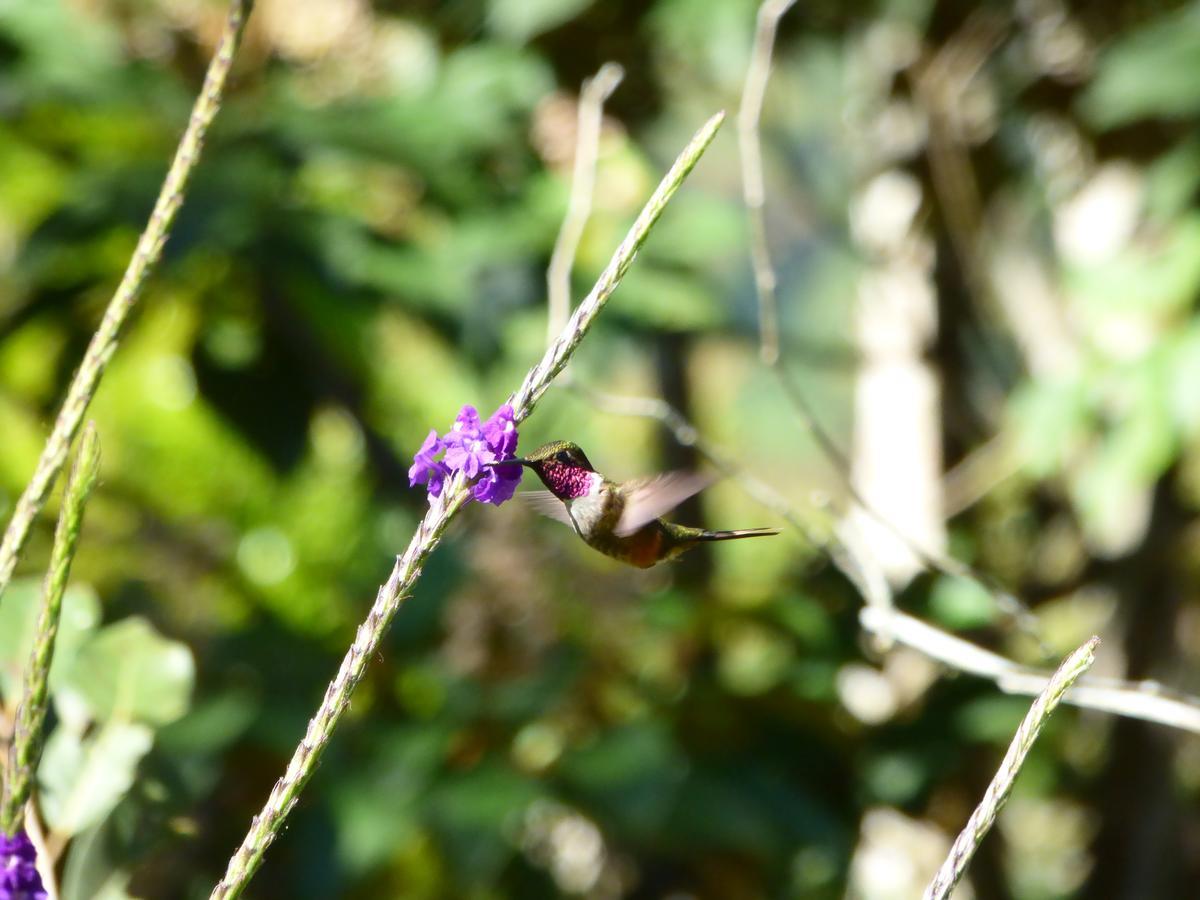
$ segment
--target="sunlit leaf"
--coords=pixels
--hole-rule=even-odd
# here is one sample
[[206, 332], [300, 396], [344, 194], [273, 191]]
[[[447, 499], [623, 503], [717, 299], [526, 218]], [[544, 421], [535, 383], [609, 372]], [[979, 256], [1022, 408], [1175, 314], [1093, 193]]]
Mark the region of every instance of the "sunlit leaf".
[[67, 676], [69, 686], [86, 700], [96, 716], [102, 721], [141, 722], [153, 725], [164, 725], [177, 719], [187, 710], [194, 678], [194, 666], [189, 648], [159, 634], [149, 622], [139, 617], [131, 617], [102, 629], [82, 646]]
[[1200, 75], [1200, 8], [1189, 4], [1183, 9], [1171, 12], [1122, 36], [1101, 57], [1096, 77], [1082, 98], [1081, 108], [1090, 121], [1102, 128], [1119, 126], [1134, 120], [1151, 117], [1178, 118], [1200, 112], [1200, 94], [1195, 89], [1196, 80]]
[[129, 723], [110, 722], [85, 738], [66, 728], [57, 728], [48, 740], [39, 770], [42, 804], [48, 825], [56, 832], [65, 836], [73, 835], [103, 820], [132, 786], [138, 764], [152, 746], [152, 732], [147, 726]]

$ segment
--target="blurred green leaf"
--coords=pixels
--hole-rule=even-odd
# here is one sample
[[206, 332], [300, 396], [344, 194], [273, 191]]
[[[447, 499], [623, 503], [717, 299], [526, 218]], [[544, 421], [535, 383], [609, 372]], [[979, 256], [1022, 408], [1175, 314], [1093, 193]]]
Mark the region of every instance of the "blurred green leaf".
[[1043, 477], [1058, 472], [1068, 464], [1086, 439], [1091, 428], [1092, 416], [1088, 402], [1086, 386], [1078, 381], [1066, 379], [1048, 380], [1029, 382], [1013, 397], [1012, 412], [1020, 454], [1033, 477]]
[[[40, 579], [18, 579], [11, 583], [0, 604], [0, 694], [8, 698], [19, 698], [22, 688], [22, 677], [32, 646], [37, 619], [42, 599], [42, 583]], [[100, 621], [100, 603], [92, 588], [81, 585], [70, 585], [65, 592], [50, 674], [50, 686], [52, 693], [62, 686], [79, 649]]]
[[501, 36], [517, 42], [524, 42], [572, 18], [590, 6], [594, 0], [489, 0], [488, 20], [492, 29]]
[[111, 818], [86, 829], [74, 838], [67, 856], [59, 891], [60, 900], [132, 900], [133, 895], [128, 890], [131, 877], [108, 845], [111, 835]]
[[122, 58], [119, 35], [109, 20], [98, 17], [80, 17], [77, 12], [59, 0], [46, 0], [36, 3], [0, 3], [0, 32], [23, 49], [20, 83], [33, 85], [44, 91], [61, 91], [86, 96], [95, 96], [112, 89], [112, 77], [121, 70]]
[[901, 806], [912, 803], [933, 778], [934, 774], [929, 760], [920, 753], [911, 751], [894, 751], [873, 755], [863, 771], [864, 785], [870, 792], [874, 801]]
[[211, 694], [188, 709], [185, 715], [162, 728], [157, 735], [158, 745], [169, 752], [184, 754], [212, 754], [226, 747], [243, 735], [260, 711], [261, 700], [249, 690], [231, 689], [215, 695]]
[[1180, 118], [1200, 111], [1200, 94], [1194, 89], [1200, 74], [1200, 7], [1193, 3], [1182, 9], [1171, 11], [1150, 22], [1123, 35], [1102, 54], [1095, 77], [1080, 100], [1080, 109], [1091, 123], [1101, 129], [1120, 126], [1136, 120], [1151, 117]]
[[691, 275], [645, 264], [630, 271], [622, 283], [613, 300], [613, 313], [641, 327], [677, 331], [701, 330], [714, 327], [724, 321], [724, 312], [717, 300], [710, 285]]
[[494, 879], [498, 870], [514, 852], [514, 846], [504, 835], [517, 833], [526, 809], [544, 790], [534, 782], [503, 766], [489, 762], [468, 773], [444, 779], [431, 794], [428, 805], [430, 820], [446, 849], [461, 881], [468, 884], [485, 884]]
[[[418, 832], [424, 796], [434, 782], [435, 773], [445, 754], [449, 736], [448, 731], [435, 725], [425, 724], [418, 727], [395, 729], [373, 745], [369, 765], [356, 768], [343, 782], [333, 800], [333, 808], [338, 824], [338, 837], [342, 857], [352, 870], [360, 872], [381, 864], [401, 846], [415, 838]], [[480, 824], [470, 821], [471, 811], [458, 809], [452, 796], [447, 818], [438, 819], [444, 827], [469, 829]], [[486, 821], [487, 814], [474, 811]]]
[[1135, 244], [1110, 260], [1085, 268], [1067, 269], [1065, 281], [1068, 289], [1081, 298], [1083, 312], [1093, 315], [1132, 314], [1162, 316], [1189, 305], [1200, 286], [1200, 215], [1190, 215], [1171, 227], [1151, 244]]
[[70, 687], [85, 699], [100, 721], [141, 722], [153, 725], [165, 725], [178, 719], [187, 710], [194, 679], [194, 666], [190, 650], [182, 643], [163, 638], [145, 618], [131, 617], [100, 630], [82, 646], [66, 677]]
[[55, 832], [65, 836], [72, 836], [102, 821], [132, 786], [138, 765], [150, 748], [153, 740], [152, 732], [147, 726], [113, 721], [106, 724], [85, 738], [65, 727], [56, 728], [48, 740], [38, 773], [42, 804], [47, 823]]
[[684, 760], [662, 723], [649, 722], [628, 726], [605, 733], [589, 745], [566, 754], [560, 768], [561, 777], [573, 792], [586, 799], [590, 807], [596, 810], [601, 820], [642, 839], [647, 839], [657, 833], [674, 800], [687, 770]]
[[955, 726], [965, 739], [974, 742], [982, 742], [1004, 747], [1008, 745], [1030, 707], [1031, 699], [1023, 697], [990, 695], [974, 699], [960, 708], [955, 715]]
[[717, 645], [719, 652], [719, 673], [722, 681], [734, 694], [745, 695], [759, 694], [773, 687], [783, 679], [793, 661], [795, 653], [792, 641], [776, 630], [751, 622], [735, 622], [722, 627], [717, 633]]
[[952, 630], [974, 629], [986, 626], [994, 622], [998, 614], [997, 602], [985, 588], [977, 582], [964, 579], [941, 576], [936, 579], [929, 596], [930, 611], [941, 624]]

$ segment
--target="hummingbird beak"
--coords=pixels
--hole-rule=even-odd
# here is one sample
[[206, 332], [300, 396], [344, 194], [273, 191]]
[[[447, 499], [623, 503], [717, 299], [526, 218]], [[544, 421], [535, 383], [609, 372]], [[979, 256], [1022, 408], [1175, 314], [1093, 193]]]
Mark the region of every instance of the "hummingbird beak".
[[493, 467], [519, 465], [535, 468], [534, 464], [530, 461], [522, 458], [512, 458], [514, 459], [495, 461], [484, 465], [488, 467]]

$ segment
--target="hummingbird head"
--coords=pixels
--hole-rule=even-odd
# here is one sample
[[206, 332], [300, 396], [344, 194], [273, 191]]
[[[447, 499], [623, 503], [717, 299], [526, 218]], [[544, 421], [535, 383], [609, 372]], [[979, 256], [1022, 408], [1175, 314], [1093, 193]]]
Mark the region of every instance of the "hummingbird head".
[[550, 491], [563, 500], [572, 499], [586, 495], [591, 490], [595, 477], [595, 470], [579, 445], [565, 441], [554, 441], [543, 445], [524, 458], [510, 460], [509, 463], [524, 465], [534, 471]]

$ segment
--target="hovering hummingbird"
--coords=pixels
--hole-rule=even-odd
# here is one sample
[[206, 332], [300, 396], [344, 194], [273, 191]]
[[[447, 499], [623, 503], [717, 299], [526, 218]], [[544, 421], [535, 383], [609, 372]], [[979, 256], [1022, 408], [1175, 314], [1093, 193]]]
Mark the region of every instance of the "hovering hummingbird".
[[521, 494], [536, 511], [571, 526], [589, 546], [611, 557], [640, 568], [648, 568], [664, 560], [673, 559], [700, 543], [779, 534], [777, 530], [763, 528], [728, 531], [710, 531], [665, 521], [660, 517], [711, 483], [711, 479], [694, 473], [676, 472], [617, 484], [598, 473], [578, 445], [563, 440], [547, 443], [524, 458], [511, 459], [491, 465], [519, 464], [533, 470], [549, 490]]

